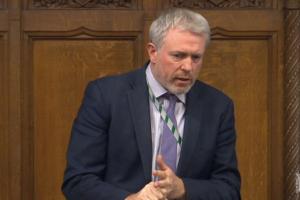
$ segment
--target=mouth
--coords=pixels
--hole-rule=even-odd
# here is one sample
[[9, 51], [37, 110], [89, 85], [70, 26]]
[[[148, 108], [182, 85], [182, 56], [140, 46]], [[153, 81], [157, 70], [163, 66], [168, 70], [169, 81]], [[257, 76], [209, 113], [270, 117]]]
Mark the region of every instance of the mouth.
[[192, 82], [191, 78], [183, 77], [176, 77], [175, 79], [175, 83], [176, 82], [180, 85], [184, 86], [190, 84]]

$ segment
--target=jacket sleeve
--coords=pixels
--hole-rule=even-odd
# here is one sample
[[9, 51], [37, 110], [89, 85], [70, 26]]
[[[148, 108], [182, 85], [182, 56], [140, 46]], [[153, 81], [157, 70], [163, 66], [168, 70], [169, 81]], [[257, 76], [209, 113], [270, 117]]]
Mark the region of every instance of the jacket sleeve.
[[84, 98], [81, 106], [72, 128], [71, 137], [67, 153], [67, 166], [65, 171], [64, 180], [62, 187], [62, 191], [68, 200], [93, 200], [97, 199], [106, 200], [124, 200], [130, 193], [127, 191], [105, 182], [106, 159], [107, 147], [107, 138], [109, 123], [110, 121], [109, 106], [96, 82], [91, 82], [86, 89]]
[[202, 180], [190, 178], [182, 178], [185, 186], [186, 192], [186, 199], [191, 200], [237, 200], [241, 199], [240, 194], [240, 176], [239, 172], [237, 168], [237, 162], [235, 148], [236, 135], [235, 131], [234, 122], [234, 113], [233, 104], [231, 100], [227, 106], [226, 110], [221, 117], [220, 124], [218, 130], [218, 134], [216, 142], [216, 150], [214, 156], [210, 179]]

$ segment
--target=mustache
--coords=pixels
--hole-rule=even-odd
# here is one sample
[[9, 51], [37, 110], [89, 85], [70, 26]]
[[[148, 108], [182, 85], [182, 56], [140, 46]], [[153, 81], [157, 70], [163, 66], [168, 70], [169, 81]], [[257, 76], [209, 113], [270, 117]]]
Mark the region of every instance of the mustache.
[[183, 79], [193, 79], [193, 78], [192, 74], [188, 73], [190, 74], [182, 74], [174, 75], [174, 78]]

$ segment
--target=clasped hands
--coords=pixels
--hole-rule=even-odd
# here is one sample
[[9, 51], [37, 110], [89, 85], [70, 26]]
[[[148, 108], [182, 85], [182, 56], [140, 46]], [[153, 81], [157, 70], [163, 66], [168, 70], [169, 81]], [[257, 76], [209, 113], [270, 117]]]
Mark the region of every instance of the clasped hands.
[[168, 165], [166, 164], [161, 155], [158, 155], [158, 156], [156, 161], [159, 168], [160, 169], [153, 172], [153, 176], [157, 178], [157, 181], [155, 181], [151, 182], [146, 185], [138, 192], [134, 194], [129, 195], [125, 200], [161, 200], [184, 199], [185, 194], [185, 190], [184, 185], [181, 179], [178, 177], [176, 175]]

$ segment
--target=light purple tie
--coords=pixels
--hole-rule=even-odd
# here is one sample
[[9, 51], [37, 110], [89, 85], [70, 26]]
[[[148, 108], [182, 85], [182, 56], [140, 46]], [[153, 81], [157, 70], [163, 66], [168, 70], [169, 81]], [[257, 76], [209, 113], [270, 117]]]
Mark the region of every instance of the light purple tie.
[[[176, 139], [169, 128], [165, 122], [164, 123], [161, 141], [161, 154], [163, 158], [167, 164], [173, 171], [174, 172], [176, 172], [176, 168], [177, 150], [177, 144]], [[167, 114], [172, 121], [175, 127], [177, 128], [177, 124], [174, 112], [175, 112], [175, 108], [176, 102], [178, 99], [175, 95], [167, 93], [163, 96], [163, 97], [169, 100], [169, 104], [167, 110], [166, 109]]]

